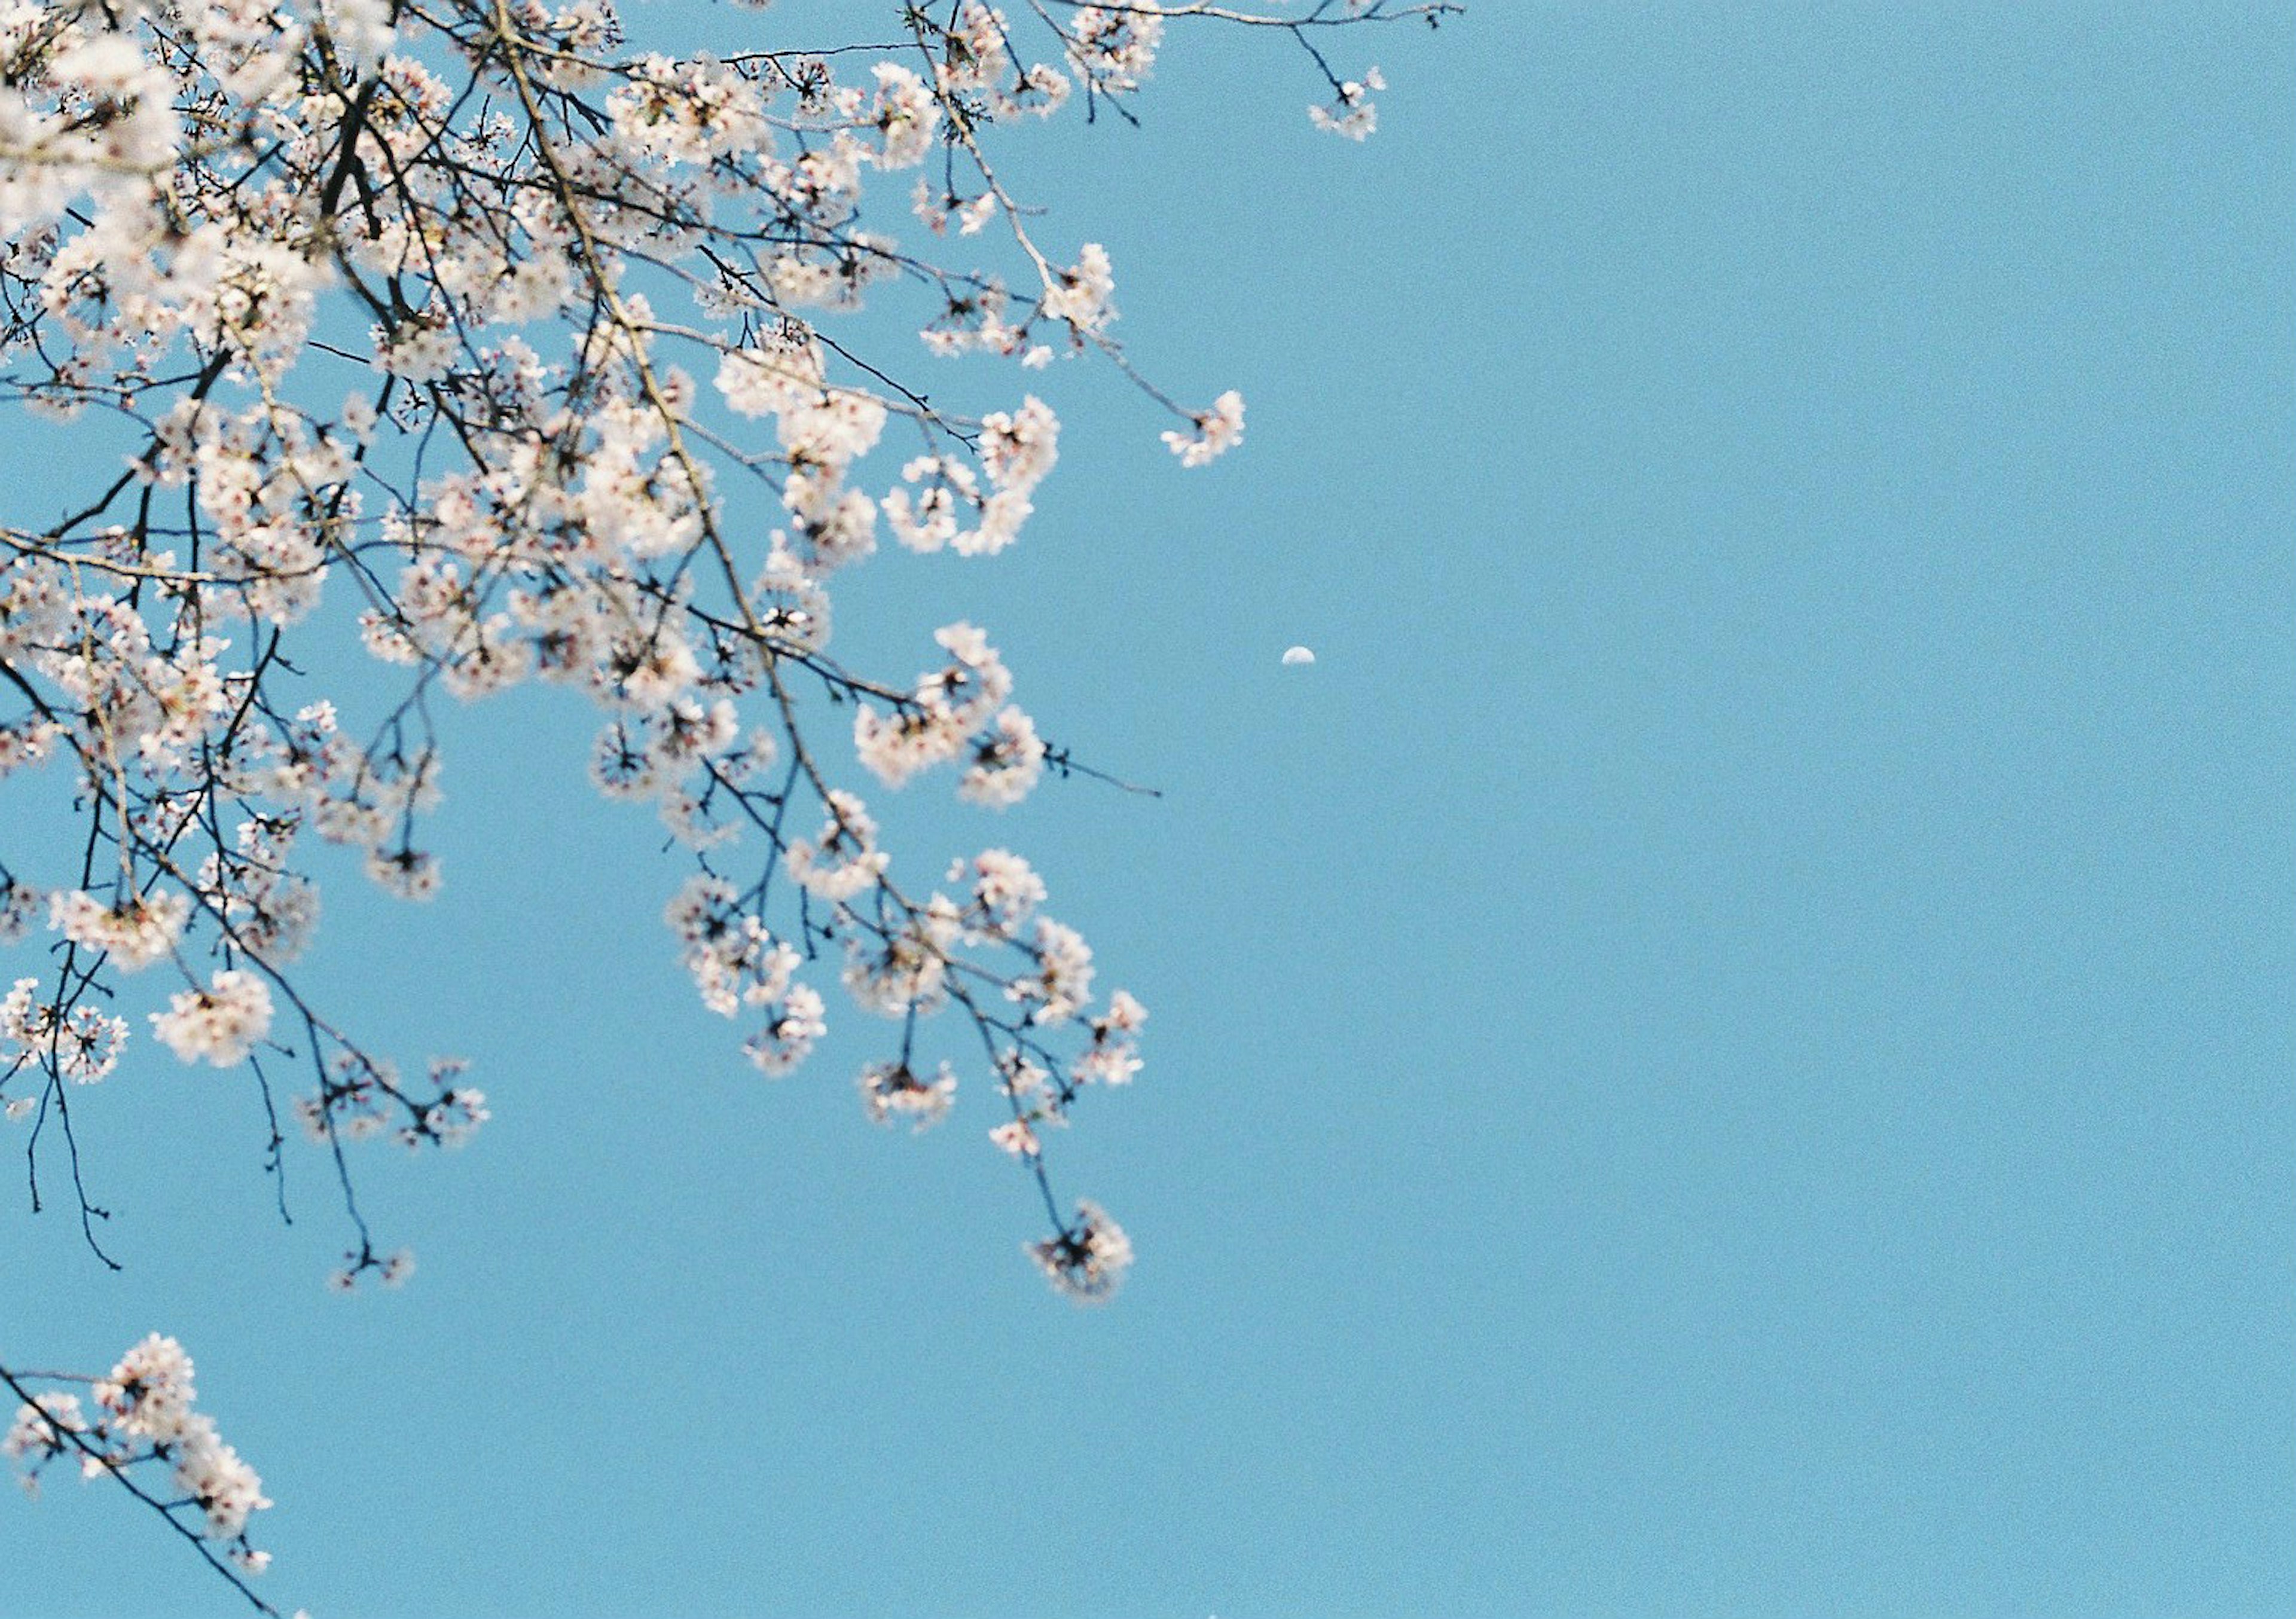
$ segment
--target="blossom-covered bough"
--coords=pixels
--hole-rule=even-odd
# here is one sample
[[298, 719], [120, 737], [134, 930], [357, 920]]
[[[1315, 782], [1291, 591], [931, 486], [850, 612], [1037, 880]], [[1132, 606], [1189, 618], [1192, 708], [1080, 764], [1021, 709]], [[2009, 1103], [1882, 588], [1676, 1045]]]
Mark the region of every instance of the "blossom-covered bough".
[[[864, 794], [946, 768], [966, 801], [1007, 806], [1050, 774], [1101, 774], [1038, 733], [986, 632], [950, 623], [913, 683], [849, 667], [831, 652], [832, 580], [880, 545], [985, 559], [1014, 542], [1055, 459], [1060, 423], [1017, 380], [978, 416], [937, 403], [862, 304], [907, 312], [930, 356], [985, 356], [1028, 369], [1098, 356], [1174, 418], [1162, 437], [1185, 466], [1210, 462], [1243, 435], [1237, 395], [1191, 410], [1147, 382], [1113, 339], [1115, 269], [1100, 246], [1062, 241], [999, 176], [996, 137], [1016, 121], [1131, 110], [1168, 32], [1221, 24], [1299, 45], [1328, 90], [1312, 121], [1357, 140], [1372, 131], [1377, 70], [1344, 78], [1331, 65], [1338, 29], [1456, 10], [1392, 0], [1271, 4], [852, 0], [859, 38], [815, 49], [747, 48], [775, 20], [691, 5], [644, 18], [665, 36], [703, 23], [736, 48], [714, 56], [649, 49], [606, 0], [13, 0], [0, 11], [0, 395], [117, 458], [90, 488], [0, 526], [0, 763], [13, 817], [44, 801], [72, 836], [0, 841], [0, 939], [24, 954], [0, 1006], [0, 1104], [24, 1133], [34, 1208], [59, 1148], [89, 1247], [108, 1263], [70, 1099], [122, 1068], [145, 1034], [176, 1059], [251, 1073], [267, 1109], [274, 1175], [295, 1123], [327, 1154], [354, 1238], [337, 1285], [403, 1279], [412, 1261], [379, 1248], [353, 1192], [356, 1143], [385, 1133], [413, 1148], [457, 1145], [489, 1117], [486, 1095], [450, 1060], [407, 1071], [300, 993], [293, 973], [320, 915], [311, 845], [347, 845], [390, 894], [420, 901], [441, 880], [422, 827], [441, 790], [435, 707], [537, 680], [582, 691], [602, 712], [590, 773], [607, 796], [652, 803], [693, 865], [665, 915], [706, 1006], [739, 1024], [748, 1060], [774, 1075], [801, 1064], [825, 1032], [824, 978], [899, 1029], [860, 1081], [868, 1116], [925, 1126], [947, 1114], [964, 1066], [1001, 1098], [991, 1139], [1032, 1177], [1053, 1229], [1029, 1253], [1063, 1292], [1105, 1298], [1131, 1259], [1124, 1232], [1092, 1202], [1062, 1212], [1043, 1144], [1087, 1089], [1131, 1080], [1144, 1010], [1123, 991], [1096, 997], [1094, 958], [1021, 856], [996, 847], [957, 860], [937, 887], [897, 876]], [[0, 1373], [22, 1402], [7, 1449], [31, 1468], [71, 1456], [257, 1570], [244, 1528], [261, 1486], [190, 1405], [189, 1360], [155, 1336], [79, 1399], [51, 1375]], [[307, 648], [357, 638], [388, 678], [317, 687]], [[171, 1500], [133, 1482], [147, 1463], [173, 1467], [184, 1494]]]
[[17, 1468], [27, 1492], [36, 1493], [45, 1468], [66, 1460], [87, 1478], [106, 1474], [161, 1517], [258, 1608], [272, 1612], [241, 1576], [264, 1572], [271, 1555], [251, 1546], [246, 1529], [250, 1513], [270, 1507], [258, 1475], [219, 1435], [211, 1418], [194, 1409], [193, 1363], [175, 1339], [152, 1334], [135, 1345], [102, 1378], [0, 1368], [0, 1383], [21, 1402], [0, 1449]]

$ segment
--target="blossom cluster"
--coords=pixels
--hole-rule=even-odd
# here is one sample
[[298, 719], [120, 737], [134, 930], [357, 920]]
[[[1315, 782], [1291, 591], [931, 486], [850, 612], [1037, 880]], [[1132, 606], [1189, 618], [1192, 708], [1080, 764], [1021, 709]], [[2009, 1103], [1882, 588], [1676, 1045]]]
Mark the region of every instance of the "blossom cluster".
[[191, 1533], [222, 1545], [233, 1564], [246, 1574], [260, 1574], [271, 1555], [250, 1545], [248, 1531], [250, 1515], [271, 1506], [259, 1476], [219, 1435], [212, 1419], [196, 1408], [193, 1361], [175, 1339], [154, 1333], [130, 1348], [106, 1375], [91, 1378], [45, 1378], [45, 1381], [85, 1384], [88, 1397], [64, 1388], [35, 1393], [29, 1386], [39, 1375], [4, 1373], [8, 1386], [25, 1395], [0, 1445], [28, 1492], [36, 1493], [45, 1468], [68, 1459], [86, 1479], [110, 1474], [131, 1481], [143, 1471], [163, 1468], [169, 1480], [168, 1500], [145, 1497]]

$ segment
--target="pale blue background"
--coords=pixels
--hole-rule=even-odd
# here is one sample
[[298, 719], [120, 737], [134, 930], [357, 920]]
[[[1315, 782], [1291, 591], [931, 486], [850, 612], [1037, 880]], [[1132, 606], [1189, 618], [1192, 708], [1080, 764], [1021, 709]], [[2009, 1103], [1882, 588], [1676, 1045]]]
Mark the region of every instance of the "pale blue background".
[[[1339, 64], [1389, 69], [1382, 132], [1360, 150], [1307, 127], [1313, 82], [1275, 39], [1174, 38], [1143, 133], [1107, 125], [1030, 189], [1058, 207], [1052, 239], [1109, 244], [1134, 352], [1185, 397], [1247, 394], [1247, 452], [1183, 477], [1110, 376], [1068, 369], [1043, 383], [1073, 423], [1025, 544], [982, 569], [884, 559], [846, 598], [846, 645], [920, 667], [914, 626], [968, 612], [994, 626], [1046, 726], [1169, 792], [1159, 805], [1071, 785], [999, 822], [915, 788], [919, 874], [955, 847], [1012, 841], [1154, 1015], [1146, 1074], [1060, 1141], [1062, 1185], [1104, 1198], [1143, 1254], [1118, 1306], [1081, 1313], [1051, 1298], [1015, 1251], [1037, 1228], [1025, 1189], [986, 1147], [983, 1086], [937, 1136], [871, 1132], [846, 1078], [861, 1045], [778, 1087], [751, 1078], [668, 959], [654, 826], [578, 782], [586, 724], [573, 705], [523, 695], [455, 720], [440, 904], [416, 915], [337, 884], [313, 973], [340, 1016], [403, 1050], [468, 1052], [499, 1116], [461, 1157], [367, 1165], [372, 1210], [422, 1262], [406, 1294], [322, 1295], [339, 1237], [316, 1154], [291, 1158], [297, 1227], [276, 1229], [248, 1083], [145, 1059], [81, 1103], [92, 1170], [129, 1272], [101, 1274], [66, 1215], [6, 1214], [6, 1352], [96, 1366], [153, 1325], [193, 1348], [206, 1402], [268, 1481], [273, 1597], [341, 1615], [2263, 1615], [2296, 1591], [2296, 824], [2295, 29], [2285, 6], [1482, 4], [1464, 25], [1339, 42]], [[0, 1502], [6, 1613], [232, 1613], [235, 1599], [108, 1493], [58, 1480], [37, 1506]]]

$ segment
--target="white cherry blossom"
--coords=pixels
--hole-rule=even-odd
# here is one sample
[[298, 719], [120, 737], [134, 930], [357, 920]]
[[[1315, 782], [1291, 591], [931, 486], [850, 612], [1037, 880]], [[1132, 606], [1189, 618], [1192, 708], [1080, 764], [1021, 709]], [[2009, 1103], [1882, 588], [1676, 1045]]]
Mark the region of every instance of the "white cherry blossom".
[[[429, 825], [448, 787], [439, 710], [545, 683], [593, 710], [587, 773], [601, 793], [649, 808], [673, 846], [663, 920], [705, 1011], [730, 1019], [726, 1072], [795, 1073], [827, 1034], [829, 974], [883, 1047], [858, 1081], [870, 1117], [926, 1125], [962, 1104], [995, 1109], [993, 1141], [1055, 1210], [1045, 1143], [1089, 1092], [1135, 1079], [1144, 1011], [1121, 993], [1095, 1010], [1093, 953], [1025, 857], [998, 847], [955, 862], [946, 895], [908, 887], [860, 787], [1002, 811], [1053, 778], [1102, 773], [1043, 734], [991, 632], [947, 608], [915, 677], [849, 665], [830, 632], [857, 570], [980, 563], [1020, 542], [1060, 461], [1062, 421], [1024, 381], [1063, 358], [1134, 399], [1187, 468], [1242, 442], [1243, 401], [1231, 389], [1200, 413], [1173, 403], [1118, 336], [1117, 263], [1086, 221], [1046, 217], [1005, 166], [1021, 120], [1077, 127], [1147, 96], [1182, 12], [1330, 86], [1317, 124], [1362, 139], [1382, 77], [1335, 78], [1316, 40], [1383, 20], [1439, 19], [1452, 4], [1357, 0], [1305, 27], [1276, 5], [986, 4], [913, 8], [839, 51], [788, 49], [768, 19], [701, 52], [660, 17], [608, 0], [157, 0], [115, 7], [20, 0], [0, 19], [0, 397], [46, 417], [118, 425], [125, 443], [81, 496], [0, 517], [0, 779], [70, 836], [0, 844], [0, 945], [25, 953], [0, 1003], [0, 1108], [38, 1155], [81, 1149], [70, 1086], [167, 1083], [167, 1061], [249, 1071], [331, 1164], [355, 1238], [335, 1283], [406, 1280], [412, 1255], [378, 1247], [350, 1193], [363, 1142], [459, 1146], [492, 1116], [457, 1059], [401, 1064], [309, 998], [302, 970], [321, 936], [324, 845], [392, 899], [428, 901], [453, 879]], [[228, 1578], [267, 1562], [245, 1539], [262, 1483], [193, 1403], [189, 1357], [155, 1333], [79, 1398], [26, 1391], [6, 1447], [22, 1465], [164, 1468], [180, 1528], [224, 1547]], [[1030, 1253], [1063, 1292], [1104, 1299], [1131, 1261], [1122, 1230], [1088, 1202]]]

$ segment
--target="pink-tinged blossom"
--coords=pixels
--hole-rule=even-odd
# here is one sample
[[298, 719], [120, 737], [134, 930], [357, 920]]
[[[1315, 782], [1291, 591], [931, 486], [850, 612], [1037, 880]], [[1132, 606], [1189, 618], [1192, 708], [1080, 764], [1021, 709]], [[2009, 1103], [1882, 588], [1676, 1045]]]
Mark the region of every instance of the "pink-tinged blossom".
[[153, 1332], [127, 1352], [106, 1376], [93, 1384], [92, 1394], [124, 1433], [161, 1443], [170, 1443], [180, 1435], [190, 1417], [196, 1395], [192, 1360], [176, 1340]]
[[[437, 1100], [422, 1110], [418, 1122], [402, 1127], [398, 1135], [401, 1144], [413, 1149], [430, 1141], [448, 1149], [463, 1146], [492, 1116], [483, 1091], [463, 1084], [443, 1091]], [[433, 1083], [441, 1076], [434, 1064]]]
[[779, 1006], [768, 1011], [765, 1027], [744, 1043], [744, 1050], [753, 1065], [770, 1076], [787, 1075], [804, 1061], [827, 1031], [821, 995], [809, 986], [800, 984], [792, 985]]
[[930, 1015], [945, 1006], [950, 953], [959, 933], [955, 906], [938, 895], [922, 913], [878, 936], [852, 939], [843, 976], [844, 987], [857, 1005], [888, 1018]]
[[37, 1493], [39, 1469], [73, 1448], [70, 1435], [89, 1431], [78, 1395], [66, 1391], [41, 1394], [36, 1400], [20, 1405], [4, 1439], [0, 1441], [0, 1453], [20, 1467], [22, 1484], [29, 1493]]
[[217, 970], [206, 991], [195, 988], [172, 995], [168, 1011], [151, 1015], [154, 1036], [184, 1062], [205, 1061], [217, 1067], [233, 1067], [246, 1060], [253, 1049], [268, 1033], [274, 1011], [269, 990], [261, 978], [245, 969]]
[[1244, 403], [1237, 391], [1230, 390], [1218, 397], [1211, 410], [1195, 416], [1193, 432], [1165, 431], [1162, 439], [1186, 468], [1200, 467], [1218, 458], [1242, 439]]
[[176, 1442], [176, 1485], [202, 1512], [208, 1538], [228, 1541], [243, 1533], [250, 1513], [272, 1506], [271, 1500], [261, 1493], [261, 1478], [231, 1446], [219, 1440], [211, 1419], [201, 1413], [190, 1413]]
[[1046, 316], [1066, 323], [1080, 336], [1095, 334], [1115, 320], [1117, 313], [1113, 302], [1114, 282], [1111, 260], [1099, 243], [1086, 243], [1080, 250], [1078, 265], [1049, 274], [1041, 307]]
[[1025, 1245], [1026, 1251], [1059, 1291], [1078, 1303], [1099, 1304], [1111, 1299], [1133, 1261], [1133, 1248], [1125, 1232], [1096, 1203], [1080, 1199], [1072, 1222], [1066, 1231], [1050, 1239]]
[[882, 875], [889, 859], [875, 845], [877, 825], [867, 814], [863, 801], [851, 793], [834, 790], [829, 795], [830, 817], [815, 839], [794, 842], [785, 856], [791, 875], [811, 894], [832, 901], [849, 900], [873, 885]]
[[[29, 1059], [50, 1058], [61, 1076], [76, 1083], [95, 1083], [113, 1071], [130, 1033], [125, 1019], [85, 1004], [64, 1010], [43, 994], [41, 979], [28, 977], [17, 979], [8, 995], [0, 999], [0, 1059], [16, 1062]], [[29, 1110], [30, 1098], [17, 1098], [7, 1103], [8, 1116], [18, 1119]]]
[[930, 1080], [914, 1073], [906, 1062], [873, 1065], [863, 1071], [858, 1083], [866, 1114], [873, 1123], [887, 1126], [898, 1121], [906, 1121], [920, 1132], [946, 1117], [958, 1085], [947, 1064], [944, 1063]]
[[44, 907], [45, 897], [40, 890], [20, 881], [12, 879], [0, 884], [0, 943], [14, 943], [25, 937]]
[[733, 1018], [742, 1006], [758, 1007], [783, 1001], [801, 960], [792, 946], [775, 940], [757, 915], [743, 911], [733, 884], [706, 872], [691, 878], [665, 910], [664, 921], [682, 944], [685, 965], [693, 976], [704, 1004], [721, 1016]]
[[1360, 143], [1376, 129], [1377, 110], [1369, 94], [1373, 91], [1382, 91], [1388, 86], [1380, 70], [1375, 67], [1367, 70], [1362, 79], [1343, 81], [1334, 88], [1334, 109], [1313, 105], [1308, 110], [1310, 120], [1317, 128], [1341, 135]]
[[963, 915], [967, 939], [973, 942], [1013, 938], [1048, 894], [1043, 879], [1022, 856], [1000, 848], [985, 850], [970, 863], [959, 861], [950, 868], [947, 881], [970, 883], [969, 904]]
[[1163, 20], [1156, 14], [1095, 4], [1081, 7], [1068, 22], [1069, 58], [1079, 74], [1102, 94], [1119, 95], [1138, 90], [1150, 73], [1162, 39]]
[[1137, 1054], [1136, 1035], [1146, 1021], [1146, 1010], [1128, 992], [1119, 989], [1111, 994], [1106, 1011], [1086, 1020], [1092, 1042], [1077, 1060], [1070, 1074], [1077, 1084], [1127, 1084], [1143, 1066]]
[[1016, 413], [996, 412], [983, 418], [980, 438], [980, 460], [988, 478], [996, 488], [1025, 492], [1037, 487], [1051, 471], [1057, 460], [1059, 421], [1051, 408], [1031, 395]]
[[1029, 1021], [1039, 1026], [1055, 1025], [1070, 1019], [1089, 1001], [1095, 971], [1091, 950], [1078, 932], [1048, 918], [1039, 918], [1036, 925], [1034, 972], [1013, 980], [1006, 992], [1009, 998], [1029, 1008]]
[[877, 96], [871, 120], [881, 135], [882, 144], [875, 159], [880, 167], [888, 170], [911, 168], [925, 160], [933, 149], [940, 119], [940, 105], [930, 88], [913, 70], [899, 63], [880, 62], [871, 70], [877, 85]]
[[1029, 716], [1016, 707], [1008, 707], [999, 713], [992, 727], [976, 742], [972, 764], [960, 781], [958, 792], [965, 800], [994, 808], [1005, 808], [1024, 799], [1041, 780], [1046, 750]]
[[1015, 1119], [998, 1125], [989, 1131], [990, 1140], [1003, 1150], [1016, 1157], [1033, 1157], [1039, 1156], [1042, 1150], [1041, 1143], [1034, 1131], [1026, 1121]]

